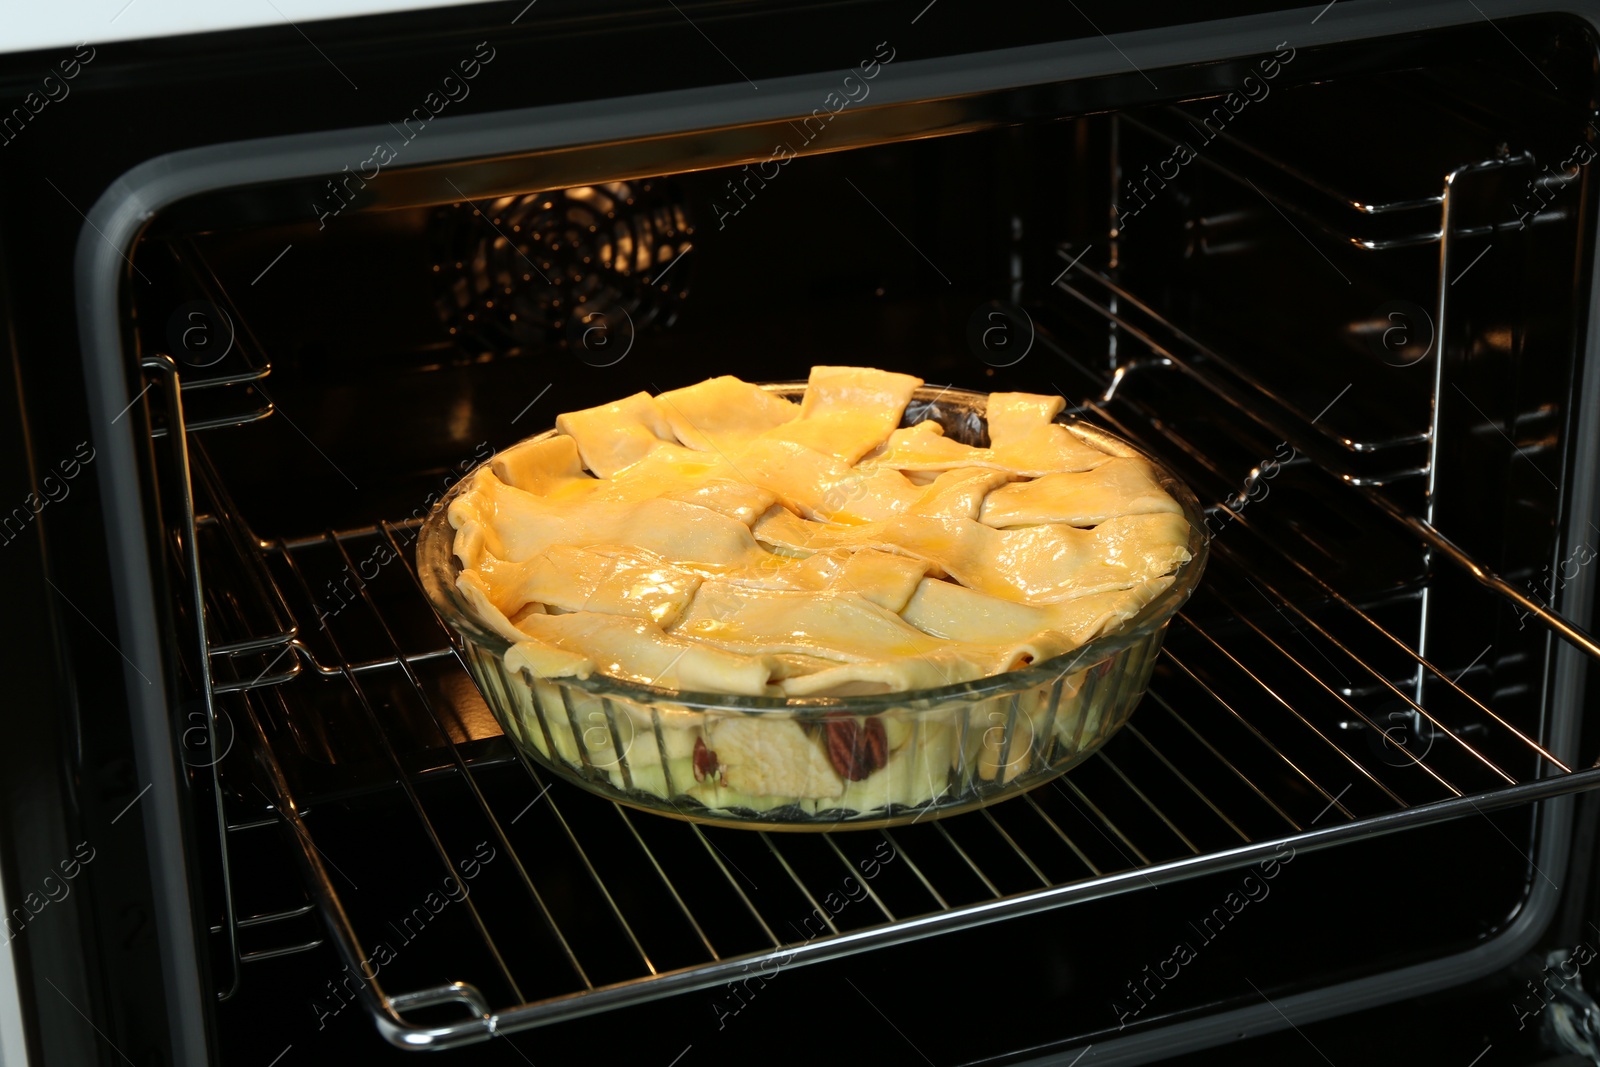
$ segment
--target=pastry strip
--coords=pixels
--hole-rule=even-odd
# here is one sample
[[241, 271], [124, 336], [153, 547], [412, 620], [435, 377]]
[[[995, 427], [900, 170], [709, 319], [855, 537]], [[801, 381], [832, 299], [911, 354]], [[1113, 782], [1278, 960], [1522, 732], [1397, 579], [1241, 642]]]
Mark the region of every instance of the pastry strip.
[[1161, 487], [1149, 463], [1139, 458], [1113, 458], [1090, 472], [1057, 473], [997, 488], [983, 500], [979, 518], [987, 525], [999, 528], [1058, 523], [1079, 527], [1092, 527], [1117, 516], [1159, 513], [1182, 514], [1178, 503]]
[[910, 555], [927, 561], [965, 586], [1006, 599], [1039, 605], [1129, 586], [1170, 572], [1187, 559], [1188, 524], [1181, 514], [1117, 516], [1088, 531], [1053, 524], [1000, 531], [968, 519], [911, 515], [854, 527], [839, 527], [810, 522], [772, 510], [753, 526], [754, 537], [777, 550], [800, 555], [826, 550], [871, 548]]

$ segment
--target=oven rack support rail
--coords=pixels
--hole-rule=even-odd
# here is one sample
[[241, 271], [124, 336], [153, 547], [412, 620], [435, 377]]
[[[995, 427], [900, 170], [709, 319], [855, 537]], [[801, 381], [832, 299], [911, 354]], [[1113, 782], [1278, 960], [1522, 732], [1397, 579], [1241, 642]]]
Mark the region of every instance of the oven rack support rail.
[[[207, 621], [206, 590], [202, 574], [188, 436], [185, 425], [180, 376], [177, 364], [169, 355], [143, 359], [142, 367], [165, 382], [163, 393], [170, 401], [167, 441], [171, 449], [181, 502], [177, 544], [180, 569], [186, 576], [190, 600], [179, 609], [188, 611], [203, 646], [196, 660], [196, 677], [191, 681], [202, 697], [203, 752], [218, 753], [218, 718], [216, 712], [212, 669], [211, 634]], [[217, 930], [225, 939], [229, 976], [217, 991], [218, 1000], [227, 1000], [237, 992], [241, 980], [238, 928], [227, 842], [228, 826], [219, 767], [220, 759], [214, 759], [194, 770], [189, 783], [194, 792], [209, 792], [209, 805], [214, 816], [214, 838], [220, 857], [222, 919]], [[185, 721], [184, 740], [195, 730]]]
[[[1296, 452], [1311, 457], [1357, 491], [1381, 513], [1480, 584], [1511, 603], [1587, 655], [1600, 660], [1600, 640], [1578, 624], [1528, 596], [1425, 519], [1406, 512], [1381, 491], [1384, 486], [1409, 472], [1374, 480], [1341, 470], [1338, 453], [1345, 444], [1314, 427], [1295, 425], [1262, 412], [1243, 391], [1203, 368], [1207, 365], [1222, 366], [1256, 392], [1256, 398], [1282, 403], [1273, 388], [1174, 326], [1164, 323], [1158, 314], [1104, 273], [1084, 266], [1077, 271], [1081, 281], [1062, 278], [1055, 287], [1102, 316], [1111, 325], [1148, 348], [1153, 358], [1131, 360], [1118, 367], [1101, 397], [1083, 406], [1101, 413], [1130, 377], [1154, 367], [1173, 367], [1227, 405], [1291, 445]], [[1150, 330], [1131, 320], [1127, 307], [1165, 327], [1190, 350], [1163, 344]], [[1059, 257], [1070, 264], [1077, 258], [1069, 245], [1058, 250]], [[1111, 299], [1093, 296], [1094, 289], [1106, 293]]]
[[[1258, 190], [1274, 203], [1342, 243], [1370, 253], [1438, 244], [1452, 232], [1441, 216], [1448, 203], [1451, 183], [1462, 174], [1485, 169], [1512, 168], [1531, 175], [1537, 171], [1536, 157], [1525, 148], [1507, 155], [1478, 160], [1450, 172], [1442, 194], [1366, 204], [1277, 158], [1268, 148], [1224, 131], [1215, 150], [1198, 157], [1203, 166], [1239, 184], [1259, 184]], [[1117, 119], [1173, 148], [1193, 132], [1186, 115], [1179, 107], [1169, 107], [1141, 117], [1126, 114]], [[1379, 237], [1358, 232], [1359, 222], [1394, 217], [1412, 229]], [[1455, 230], [1456, 236], [1479, 236], [1514, 227], [1514, 219]]]
[[[162, 337], [153, 339], [155, 350], [184, 371], [180, 387], [197, 410], [187, 412], [183, 428], [187, 432], [241, 425], [267, 417], [275, 410], [262, 382], [271, 374], [271, 363], [245, 319], [193, 240], [183, 239], [166, 244], [162, 268], [175, 270], [180, 288], [192, 297], [173, 312]], [[152, 424], [151, 437], [160, 439], [174, 429], [171, 425]]]

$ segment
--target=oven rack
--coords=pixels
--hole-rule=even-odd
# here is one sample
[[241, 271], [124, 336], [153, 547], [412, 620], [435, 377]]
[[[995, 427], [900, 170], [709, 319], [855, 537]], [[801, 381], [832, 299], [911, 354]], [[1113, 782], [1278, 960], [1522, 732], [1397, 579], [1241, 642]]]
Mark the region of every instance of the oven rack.
[[[448, 721], [463, 709], [439, 707], [417, 666], [430, 659], [465, 674], [439, 651], [394, 646], [390, 663], [341, 663], [344, 681], [366, 706], [366, 718], [426, 836], [438, 844], [428, 861], [449, 872], [479, 833], [532, 868], [549, 847], [565, 845], [560, 861], [589, 874], [593, 894], [563, 912], [527, 872], [522, 873], [528, 910], [541, 913], [565, 948], [540, 966], [565, 963], [573, 970], [568, 992], [525, 1003], [495, 1000], [483, 978], [464, 983], [451, 974], [430, 988], [392, 994], [371, 982], [379, 1023], [397, 1045], [448, 1046], [569, 1017], [610, 1005], [718, 985], [767, 961], [815, 960], [1251, 862], [1287, 843], [1303, 849], [1373, 832], [1477, 813], [1600, 783], [1600, 771], [1537, 779], [1540, 768], [1565, 773], [1566, 766], [1526, 740], [1531, 759], [1508, 770], [1466, 741], [1468, 725], [1513, 732], [1487, 709], [1437, 736], [1466, 759], [1417, 759], [1408, 767], [1391, 766], [1371, 745], [1339, 736], [1340, 727], [1367, 718], [1351, 706], [1319, 726], [1313, 713], [1282, 702], [1279, 724], [1257, 723], [1239, 711], [1223, 675], [1235, 664], [1234, 685], [1271, 693], [1260, 673], [1238, 663], [1247, 635], [1232, 636], [1186, 611], [1177, 622], [1145, 712], [1085, 771], [1006, 805], [909, 829], [832, 836], [756, 834], [664, 822], [583, 793], [528, 766], [532, 784], [519, 790], [504, 747], [466, 740], [451, 743], [435, 760], [478, 809], [471, 831], [430, 809], [456, 807], [425, 796], [420, 784], [438, 769], [405, 765], [376, 708], [382, 676], [399, 677], [441, 736], [460, 734]], [[295, 708], [298, 681], [245, 694], [250, 726], [271, 773], [276, 808], [290, 824], [337, 942], [352, 965], [371, 956], [371, 922], [358, 932], [331, 865], [350, 862], [320, 845], [318, 819], [302, 816], [281, 742], [268, 737], [266, 721], [299, 722], [316, 707]], [[873, 900], [882, 921], [809, 939], [786, 933], [831, 887], [800, 875], [807, 848], [831, 852], [841, 879], [864, 861], [856, 839], [881, 839], [908, 867], [926, 895], [925, 911], [907, 914], [895, 900]], [[625, 909], [594, 857], [629, 855], [705, 942], [705, 958], [695, 965], [663, 970], [642, 927], [650, 912]], [[637, 975], [617, 982], [594, 981], [569, 932], [596, 906], [615, 924], [614, 938], [637, 945]], [[1319, 680], [1324, 703], [1342, 704], [1335, 685], [1285, 645], [1292, 630], [1276, 633], [1243, 602], [1241, 553], [1222, 544], [1217, 569], [1234, 573], [1227, 599], [1249, 632], [1307, 679]], [[371, 544], [402, 549], [398, 528], [384, 525], [273, 544], [283, 565], [296, 571], [302, 555], [320, 551], [352, 560]], [[726, 945], [706, 932], [704, 883], [711, 879], [747, 909], [768, 943]], [[403, 1018], [413, 1008], [446, 1002], [461, 1004], [470, 1017], [461, 1023], [416, 1027]], [[1305, 634], [1330, 634], [1332, 625], [1289, 599], [1271, 605], [1295, 613]], [[507, 933], [484, 918], [475, 924], [490, 956], [506, 961], [514, 954], [499, 943]], [[513, 831], [528, 804], [542, 801], [544, 841]], [[769, 874], [790, 880], [786, 900], [804, 900], [798, 910], [766, 907]], [[392, 609], [373, 586], [364, 590], [363, 607], [380, 628]], [[755, 838], [772, 859], [772, 872], [757, 871], [741, 838]], [[1239, 738], [1261, 750], [1242, 754], [1213, 741], [1231, 723]], [[1321, 767], [1287, 753], [1308, 740], [1323, 748]], [[667, 869], [686, 855], [700, 862], [696, 876], [669, 878]], [[525, 974], [504, 961], [494, 969], [513, 990]], [[1456, 678], [1488, 678], [1491, 665], [1472, 664]], [[1272, 736], [1290, 723], [1307, 736], [1285, 742]], [[1208, 792], [1196, 783], [1231, 777], [1227, 788]], [[1282, 595], [1276, 583], [1257, 582], [1268, 597]], [[1191, 811], [1158, 802], [1176, 794]], [[1476, 706], [1463, 686], [1459, 705]]]
[[[364, 984], [365, 1004], [390, 1042], [409, 1048], [456, 1046], [618, 1005], [727, 984], [765, 965], [815, 961], [1259, 861], [1285, 845], [1300, 849], [1485, 812], [1600, 785], [1600, 770], [1582, 770], [1499, 709], [1496, 680], [1530, 669], [1526, 648], [1440, 663], [1416, 653], [1404, 627], [1428, 576], [1424, 567], [1381, 589], [1346, 590], [1304, 561], [1314, 553], [1272, 526], [1264, 507], [1231, 509], [1202, 589], [1174, 622], [1143, 709], [1100, 755], [1051, 785], [989, 809], [907, 828], [827, 835], [754, 833], [668, 822], [589, 795], [519, 760], [499, 734], [420, 590], [410, 552], [415, 525], [387, 523], [262, 542], [221, 506], [209, 513], [241, 534], [212, 544], [244, 546], [261, 582], [299, 627], [280, 651], [312, 667], [273, 684], [236, 689], [228, 699], [264, 775], [256, 801], [281, 819], [335, 945], [353, 971], [371, 959], [389, 916], [342, 888], [356, 857], [338, 846], [351, 837], [408, 843], [407, 865], [390, 858], [386, 878], [453, 874], [478, 843], [511, 858], [451, 915], [460, 937], [451, 965], [431, 974], [375, 975]], [[1197, 490], [1229, 486], [1228, 473], [1142, 406], [1133, 383], [1081, 409], [1194, 476]], [[1344, 501], [1392, 552], [1408, 531], [1390, 528], [1367, 491], [1309, 463], [1279, 474]], [[878, 854], [906, 862], [848, 913], [830, 914], [818, 901]], [[375, 558], [389, 559], [338, 612], [318, 611], [317, 577]], [[208, 616], [248, 612], [252, 598], [210, 590]], [[399, 799], [407, 818], [373, 815], [361, 802], [371, 794]], [[813, 908], [823, 920], [810, 938], [799, 927]], [[211, 470], [198, 446], [196, 469]]]

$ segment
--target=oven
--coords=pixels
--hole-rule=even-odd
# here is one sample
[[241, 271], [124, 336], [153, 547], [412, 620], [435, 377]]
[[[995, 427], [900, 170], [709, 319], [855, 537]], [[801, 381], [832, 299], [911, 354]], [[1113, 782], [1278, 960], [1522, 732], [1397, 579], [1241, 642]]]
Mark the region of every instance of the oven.
[[[397, 1062], [424, 1050], [451, 1062], [811, 1062], [843, 1054], [910, 1063], [1600, 1062], [1595, 983], [1600, 732], [1593, 561], [1600, 552], [1600, 366], [1594, 262], [1600, 6], [1496, 3], [1147, 5], [924, 2], [515, 2], [129, 38], [114, 27], [0, 58], [0, 320], [6, 325], [0, 538], [11, 597], [0, 873], [10, 957], [0, 974], [0, 1039], [7, 1063]], [[414, 553], [420, 523], [462, 473], [568, 410], [729, 373], [760, 382], [803, 378], [813, 363], [883, 366], [952, 387], [1062, 394], [1070, 412], [1160, 457], [1206, 504], [1211, 562], [1171, 629], [1140, 711], [1101, 753], [1052, 783], [987, 809], [891, 829], [818, 834], [738, 831], [669, 820], [590, 795], [517, 757], [421, 593]]]

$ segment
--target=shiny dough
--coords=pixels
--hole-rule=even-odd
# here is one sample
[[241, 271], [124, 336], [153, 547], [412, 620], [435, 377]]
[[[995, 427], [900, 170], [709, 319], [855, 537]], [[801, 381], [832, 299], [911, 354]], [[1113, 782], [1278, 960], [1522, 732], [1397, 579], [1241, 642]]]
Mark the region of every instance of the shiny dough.
[[1075, 527], [1092, 527], [1118, 516], [1161, 513], [1182, 515], [1180, 506], [1159, 484], [1149, 463], [1141, 458], [1112, 458], [1091, 471], [1055, 473], [1001, 487], [985, 496], [978, 519], [992, 527], [1010, 527], [1059, 523]]
[[557, 429], [574, 439], [585, 466], [600, 478], [609, 478], [617, 471], [635, 462], [662, 442], [675, 440], [671, 426], [660, 404], [647, 393], [640, 392], [617, 402], [557, 416]]
[[1093, 470], [1113, 457], [1077, 437], [1067, 427], [1052, 420], [1065, 408], [1063, 398], [1015, 393], [994, 393], [988, 399], [986, 416], [991, 444], [987, 449], [970, 446], [945, 438], [941, 425], [929, 419], [891, 433], [881, 450], [867, 457], [867, 465], [910, 471], [941, 471], [964, 467], [987, 467], [1034, 479], [1055, 472]]
[[688, 387], [661, 393], [657, 400], [678, 440], [691, 449], [716, 452], [736, 451], [753, 437], [796, 419], [802, 413], [799, 406], [760, 387], [726, 374]]
[[[844, 695], [921, 689], [980, 678], [1062, 654], [1127, 621], [1171, 584], [1171, 573], [1188, 558], [1189, 523], [1144, 459], [1103, 452], [1056, 421], [1065, 403], [1060, 397], [1000, 392], [988, 398], [988, 448], [948, 440], [936, 422], [899, 426], [920, 378], [865, 368], [818, 366], [799, 405], [728, 375], [652, 397], [645, 393], [557, 417], [558, 435], [514, 446], [494, 456], [450, 507], [462, 595], [482, 624], [510, 642], [507, 665], [545, 678], [601, 675], [674, 690], [781, 696]], [[798, 775], [803, 794], [834, 795], [844, 787], [810, 741], [749, 729], [733, 716], [716, 729], [725, 779]]]
[[1089, 531], [1056, 524], [997, 530], [976, 521], [957, 517], [910, 515], [850, 528], [806, 521], [785, 512], [770, 511], [753, 527], [756, 538], [776, 550], [798, 555], [857, 546], [902, 553], [926, 561], [939, 572], [971, 588], [1023, 603], [1043, 604], [1130, 586], [1170, 572], [1187, 559], [1188, 523], [1181, 514], [1116, 516]]

